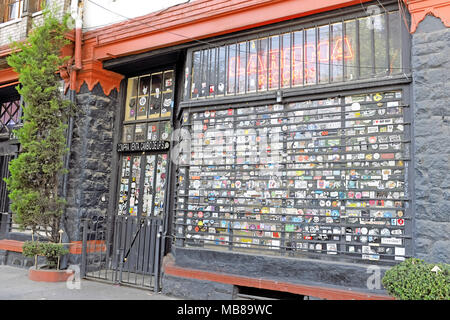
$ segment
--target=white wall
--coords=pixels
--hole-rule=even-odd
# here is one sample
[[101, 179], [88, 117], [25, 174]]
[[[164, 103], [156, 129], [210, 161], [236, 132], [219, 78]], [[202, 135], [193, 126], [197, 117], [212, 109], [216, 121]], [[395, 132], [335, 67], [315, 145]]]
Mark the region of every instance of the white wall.
[[91, 30], [111, 24], [127, 20], [126, 18], [133, 18], [141, 16], [164, 9], [181, 3], [190, 2], [187, 0], [84, 0], [83, 27], [84, 30]]

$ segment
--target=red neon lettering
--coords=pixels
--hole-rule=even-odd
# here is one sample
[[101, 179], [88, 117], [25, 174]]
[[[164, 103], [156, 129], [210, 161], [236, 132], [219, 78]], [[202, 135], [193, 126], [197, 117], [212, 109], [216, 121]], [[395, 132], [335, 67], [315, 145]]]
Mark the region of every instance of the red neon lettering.
[[[303, 77], [308, 78], [315, 78], [315, 63], [317, 58], [320, 63], [330, 63], [330, 44], [329, 40], [325, 40], [318, 43], [317, 54], [316, 58], [316, 48], [314, 44], [307, 44], [306, 46], [298, 45], [291, 48], [277, 49], [268, 51], [266, 50], [250, 54], [246, 65], [243, 65], [239, 56], [229, 58], [228, 63], [228, 77], [230, 80], [230, 84], [234, 83], [234, 77], [239, 77], [244, 76], [245, 71], [249, 77], [256, 77], [258, 74], [258, 85], [259, 89], [264, 88], [267, 81], [267, 71], [269, 71], [269, 87], [278, 86], [279, 73], [281, 70], [281, 79], [283, 86], [288, 85], [291, 77], [291, 63], [292, 65], [292, 81], [293, 85], [302, 83]], [[349, 60], [353, 58], [353, 51], [349, 40], [346, 36], [344, 39], [338, 38], [334, 40], [334, 45], [331, 51], [331, 61], [342, 60], [342, 58]], [[267, 62], [267, 54], [269, 54], [269, 65]], [[306, 67], [303, 71], [303, 63]]]

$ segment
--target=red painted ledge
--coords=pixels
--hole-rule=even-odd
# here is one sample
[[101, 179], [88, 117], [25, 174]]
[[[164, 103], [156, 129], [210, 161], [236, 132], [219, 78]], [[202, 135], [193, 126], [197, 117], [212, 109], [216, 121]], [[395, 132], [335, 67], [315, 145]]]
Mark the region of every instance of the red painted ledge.
[[251, 287], [262, 289], [274, 290], [309, 296], [331, 300], [395, 300], [392, 297], [384, 295], [377, 295], [354, 291], [315, 286], [295, 284], [271, 280], [259, 278], [253, 278], [234, 275], [221, 273], [210, 272], [199, 270], [179, 267], [174, 264], [173, 260], [167, 260], [164, 264], [164, 273], [172, 276], [217, 282], [227, 284]]
[[[104, 240], [88, 240], [87, 243], [87, 253], [98, 252], [106, 252], [106, 245]], [[74, 254], [78, 254], [76, 255], [82, 254], [82, 241], [71, 241], [69, 249], [69, 253]]]
[[[4, 239], [0, 241], [0, 250], [3, 250], [22, 253], [23, 251], [22, 247], [25, 242], [21, 241]], [[106, 246], [105, 241], [99, 240], [90, 240], [87, 244], [87, 253], [96, 252], [106, 252]], [[69, 253], [74, 254], [82, 254], [82, 241], [72, 241], [69, 245]]]
[[4, 239], [5, 240], [0, 240], [0, 250], [3, 250], [15, 252], [23, 252], [22, 247], [24, 243], [23, 241], [12, 240]]

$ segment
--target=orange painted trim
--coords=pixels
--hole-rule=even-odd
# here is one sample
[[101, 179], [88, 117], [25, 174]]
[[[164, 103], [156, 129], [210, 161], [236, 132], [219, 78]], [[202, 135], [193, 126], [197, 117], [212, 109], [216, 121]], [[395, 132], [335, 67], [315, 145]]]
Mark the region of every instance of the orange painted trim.
[[22, 253], [23, 251], [22, 247], [24, 243], [23, 241], [22, 241], [3, 239], [4, 240], [0, 240], [0, 250], [12, 251], [13, 252], [18, 252]]
[[[106, 244], [104, 240], [90, 240], [88, 241], [87, 242], [87, 253], [100, 252], [106, 252]], [[71, 241], [69, 249], [69, 253], [74, 254], [78, 254], [76, 255], [82, 254], [82, 241]]]
[[[15, 252], [23, 252], [22, 246], [23, 248], [24, 241], [22, 241], [3, 239], [5, 240], [0, 240], [0, 250], [3, 250]], [[87, 242], [87, 253], [98, 252], [106, 252], [106, 244], [104, 240], [91, 240]], [[82, 254], [82, 241], [72, 241], [69, 245], [69, 253], [74, 254]]]
[[[156, 20], [153, 14], [86, 33], [84, 37], [85, 43], [85, 58], [91, 55], [92, 59], [101, 60], [106, 60], [112, 57], [119, 57], [189, 42], [195, 39], [203, 39], [252, 28], [344, 7], [359, 4], [370, 0], [289, 0], [279, 1], [254, 0], [244, 1], [231, 1], [240, 5], [231, 6], [224, 2], [216, 4], [220, 1], [208, 1], [204, 0], [167, 10]], [[185, 9], [180, 13], [176, 12]]]
[[0, 89], [5, 87], [14, 86], [20, 83], [18, 82], [20, 81], [16, 81], [14, 82], [5, 84], [1, 85], [0, 84]]
[[97, 83], [100, 83], [105, 95], [109, 95], [111, 91], [115, 89], [120, 90], [120, 83], [124, 77], [123, 75], [110, 71], [103, 69], [102, 63], [99, 61], [91, 61], [89, 62], [83, 62], [83, 68], [78, 72], [76, 82], [74, 89], [79, 92], [83, 83], [87, 84], [89, 90], [91, 91]]
[[402, 0], [406, 4], [411, 15], [411, 22], [410, 33], [414, 33], [416, 31], [417, 27], [421, 21], [425, 18], [425, 16], [430, 14], [440, 19], [446, 27], [450, 27], [450, 1], [446, 0]]
[[203, 39], [300, 17], [353, 5], [360, 4], [371, 0], [216, 0], [199, 0], [194, 2], [183, 4], [161, 11], [87, 32], [83, 33], [82, 61], [83, 69], [78, 73], [75, 88], [78, 91], [85, 82], [90, 90], [99, 82], [107, 96], [114, 89], [120, 90], [120, 82], [124, 77], [119, 74], [102, 69], [101, 61], [190, 42], [194, 39]]
[[12, 68], [8, 68], [4, 69], [1, 69], [0, 72], [0, 84], [4, 84], [18, 81], [19, 75], [15, 72], [14, 72]]
[[392, 297], [383, 295], [369, 294], [361, 292], [324, 287], [289, 283], [259, 278], [253, 278], [220, 273], [210, 272], [199, 270], [178, 267], [174, 265], [173, 260], [165, 263], [163, 271], [166, 274], [173, 276], [194, 279], [210, 281], [234, 285], [251, 287], [286, 292], [303, 295], [332, 300], [395, 300]]

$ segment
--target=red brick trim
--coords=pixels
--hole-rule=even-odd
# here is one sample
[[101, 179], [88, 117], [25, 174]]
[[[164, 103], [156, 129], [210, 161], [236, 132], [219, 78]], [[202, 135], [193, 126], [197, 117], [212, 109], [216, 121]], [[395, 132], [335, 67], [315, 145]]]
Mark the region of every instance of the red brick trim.
[[316, 286], [295, 284], [271, 280], [259, 278], [253, 278], [234, 275], [221, 273], [203, 271], [194, 269], [184, 268], [176, 266], [173, 261], [167, 261], [164, 265], [164, 273], [173, 276], [193, 279], [204, 280], [228, 284], [280, 291], [332, 300], [395, 300], [392, 297], [384, 295], [379, 295], [347, 290]]

